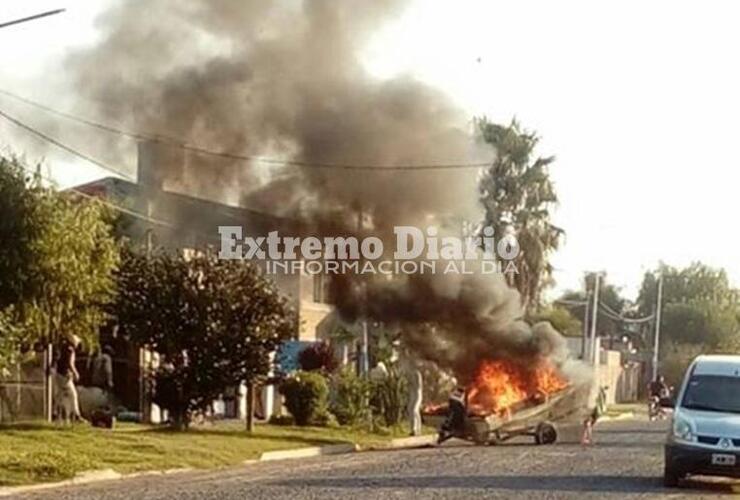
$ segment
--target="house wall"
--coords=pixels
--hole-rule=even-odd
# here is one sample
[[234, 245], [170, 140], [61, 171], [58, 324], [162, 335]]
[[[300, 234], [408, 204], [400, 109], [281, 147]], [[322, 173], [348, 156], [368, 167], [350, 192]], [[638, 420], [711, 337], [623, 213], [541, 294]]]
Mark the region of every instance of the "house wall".
[[330, 316], [334, 310], [333, 306], [327, 303], [328, 298], [326, 294], [327, 289], [326, 284], [326, 276], [301, 274], [298, 278], [299, 288], [299, 340], [317, 340], [325, 338], [327, 333], [322, 326], [329, 320]]
[[[136, 243], [143, 244], [149, 238], [154, 247], [176, 252], [187, 250], [204, 250], [208, 248], [218, 251], [220, 244], [217, 228], [221, 225], [238, 225], [244, 228], [244, 236], [265, 236], [268, 232], [276, 230], [283, 234], [293, 234], [294, 221], [178, 193], [179, 187], [166, 184], [159, 176], [161, 164], [168, 163], [169, 172], [187, 159], [181, 155], [174, 155], [149, 143], [142, 143], [139, 149], [138, 184], [119, 179], [107, 178], [78, 188], [84, 191], [132, 207], [156, 220], [167, 221], [168, 226], [158, 225], [128, 216], [119, 227], [119, 231]], [[325, 296], [314, 292], [322, 287], [316, 285], [323, 277], [292, 274], [275, 274], [268, 277], [274, 280], [280, 292], [287, 296], [298, 313], [298, 322], [294, 337], [299, 340], [315, 340], [321, 337], [319, 333], [330, 317], [334, 307], [326, 303]], [[155, 361], [153, 354], [143, 351], [136, 354], [138, 363], [130, 363], [126, 372], [126, 400], [131, 409], [143, 409], [146, 420], [157, 421], [161, 419], [158, 409], [147, 400], [146, 389], [138, 397], [142, 382], [138, 377], [141, 372], [139, 364], [147, 365]], [[275, 397], [273, 388], [266, 388], [262, 395], [266, 412], [270, 415]], [[237, 409], [245, 406], [242, 393], [236, 399]]]
[[[597, 347], [599, 354], [599, 362], [595, 369], [595, 377], [598, 387], [607, 387], [606, 391], [608, 404], [632, 402], [637, 401], [639, 397], [641, 374], [642, 368], [640, 363], [631, 362], [624, 359], [621, 352], [613, 350], [601, 349], [601, 338], [597, 338]], [[567, 338], [566, 341], [572, 358], [580, 358], [582, 343], [580, 338]], [[587, 342], [586, 351], [588, 357], [589, 347]]]

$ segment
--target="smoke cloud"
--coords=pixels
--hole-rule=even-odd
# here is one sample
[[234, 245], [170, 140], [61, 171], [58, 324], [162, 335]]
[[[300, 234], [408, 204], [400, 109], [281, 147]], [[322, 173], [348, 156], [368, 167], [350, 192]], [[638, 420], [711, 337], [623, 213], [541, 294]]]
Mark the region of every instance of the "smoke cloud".
[[[401, 164], [460, 163], [492, 157], [471, 142], [470, 121], [440, 92], [407, 76], [380, 81], [368, 75], [358, 54], [384, 23], [403, 12], [406, 1], [317, 0], [280, 2], [215, 0], [176, 2], [165, 0], [128, 0], [119, 3], [99, 20], [104, 39], [90, 50], [71, 55], [68, 61], [85, 101], [98, 103], [97, 115], [113, 117], [139, 131], [169, 137], [214, 150], [321, 163], [397, 165]], [[438, 171], [434, 173], [391, 170], [353, 171], [308, 167], [287, 167], [189, 154], [186, 161], [163, 166], [166, 183], [175, 189], [210, 198], [236, 198], [241, 204], [284, 214], [362, 211], [379, 226], [391, 221], [416, 222], [421, 215], [445, 213], [467, 216], [476, 214], [476, 170]]]
[[[141, 132], [170, 137], [213, 150], [318, 163], [393, 165], [479, 162], [489, 160], [494, 153], [473, 143], [470, 120], [444, 94], [408, 76], [380, 80], [368, 74], [358, 54], [385, 23], [403, 13], [404, 0], [317, 0], [270, 2], [259, 0], [191, 0], [183, 3], [166, 0], [123, 0], [98, 21], [104, 37], [98, 45], [68, 57], [76, 85], [86, 102], [95, 102], [96, 114], [113, 118]], [[336, 224], [354, 231], [359, 219], [364, 229], [385, 235], [393, 225], [424, 225], [428, 222], [479, 220], [481, 215], [477, 200], [477, 172], [473, 169], [418, 171], [384, 169], [355, 171], [330, 168], [279, 166], [253, 161], [246, 162], [189, 153], [184, 160], [160, 164], [165, 186], [194, 195], [223, 200], [234, 199], [245, 206], [308, 220], [333, 217]], [[363, 316], [401, 328], [405, 342], [415, 352], [466, 380], [481, 359], [507, 357], [527, 362], [539, 356], [562, 362], [565, 358], [564, 340], [546, 323], [531, 328], [522, 319], [519, 296], [497, 275], [435, 275], [361, 280], [349, 275], [334, 281], [334, 294], [340, 314], [350, 320]]]
[[357, 279], [336, 280], [335, 294], [339, 309], [350, 321], [364, 317], [384, 322], [390, 327], [399, 329], [404, 343], [410, 351], [454, 374], [461, 383], [469, 383], [474, 376], [481, 360], [508, 359], [523, 367], [535, 368], [537, 361], [545, 359], [567, 372], [568, 351], [564, 338], [548, 323], [539, 323], [533, 326], [524, 321], [519, 292], [507, 286], [501, 275], [465, 274], [415, 274], [390, 282], [384, 278], [366, 280], [360, 285]]

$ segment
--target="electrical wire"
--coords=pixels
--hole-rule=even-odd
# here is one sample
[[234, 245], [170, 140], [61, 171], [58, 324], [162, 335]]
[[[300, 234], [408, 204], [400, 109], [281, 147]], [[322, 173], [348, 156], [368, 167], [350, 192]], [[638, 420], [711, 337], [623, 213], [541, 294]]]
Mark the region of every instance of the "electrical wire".
[[80, 152], [73, 148], [21, 121], [0, 109], [0, 116], [20, 128], [32, 134], [38, 138], [55, 146], [58, 148], [97, 166], [105, 170], [128, 179], [134, 181], [134, 177], [130, 174], [117, 170], [90, 156]]
[[315, 162], [298, 160], [289, 160], [213, 150], [196, 145], [190, 144], [182, 140], [165, 135], [136, 132], [119, 128], [77, 116], [48, 106], [5, 90], [0, 89], [1, 94], [46, 112], [99, 130], [133, 139], [164, 143], [169, 146], [200, 154], [234, 160], [309, 168], [316, 168], [346, 170], [369, 170], [392, 171], [434, 170], [472, 169], [489, 167], [492, 162], [456, 163], [404, 164], [392, 164], [386, 165]]
[[[141, 213], [121, 206], [110, 202], [103, 198], [84, 192], [77, 188], [70, 188], [66, 190], [86, 198], [97, 201], [111, 209], [134, 217], [145, 221], [154, 224], [170, 228], [174, 227], [173, 224], [163, 220], [153, 218]], [[51, 184], [55, 184], [55, 181], [47, 176], [43, 175], [31, 168], [21, 163], [16, 158], [16, 164], [23, 170], [31, 175], [35, 176]]]
[[[17, 126], [33, 134], [40, 139], [48, 142], [74, 155], [107, 171], [123, 177], [127, 180], [136, 183], [135, 177], [110, 167], [104, 163], [67, 145], [28, 125], [0, 110], [0, 116]], [[286, 218], [266, 212], [245, 207], [237, 207], [243, 210], [248, 211], [263, 216], [272, 218], [279, 217], [284, 219]], [[222, 211], [219, 212], [233, 219], [237, 217]]]
[[631, 323], [636, 324], [648, 322], [653, 320], [653, 315], [641, 318], [627, 318], [621, 315], [614, 313], [612, 309], [602, 303], [599, 303], [600, 312], [606, 316], [614, 320], [627, 323]]

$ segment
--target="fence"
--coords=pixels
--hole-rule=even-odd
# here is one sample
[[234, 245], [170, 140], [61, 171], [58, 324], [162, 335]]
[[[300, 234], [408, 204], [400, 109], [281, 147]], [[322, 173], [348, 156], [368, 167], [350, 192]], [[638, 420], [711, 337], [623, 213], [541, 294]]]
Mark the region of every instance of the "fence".
[[44, 354], [36, 354], [32, 357], [0, 374], [0, 423], [14, 422], [43, 419], [45, 414]]

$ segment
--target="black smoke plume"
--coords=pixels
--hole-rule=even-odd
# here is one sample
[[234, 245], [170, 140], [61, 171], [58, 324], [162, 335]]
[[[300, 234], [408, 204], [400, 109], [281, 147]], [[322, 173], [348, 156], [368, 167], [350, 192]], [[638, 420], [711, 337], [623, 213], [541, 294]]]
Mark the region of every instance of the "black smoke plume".
[[[96, 46], [70, 55], [67, 62], [84, 102], [93, 102], [96, 112], [136, 130], [213, 150], [323, 164], [386, 165], [468, 163], [491, 159], [493, 154], [471, 140], [471, 121], [444, 94], [406, 75], [382, 80], [369, 74], [361, 58], [363, 48], [386, 24], [403, 13], [406, 2], [399, 0], [301, 0], [270, 2], [262, 0], [127, 0], [119, 2], [97, 22], [103, 36]], [[394, 225], [424, 225], [444, 220], [475, 221], [481, 216], [477, 201], [477, 170], [465, 169], [424, 171], [383, 169], [357, 171], [332, 168], [286, 166], [189, 153], [181, 160], [159, 165], [167, 188], [307, 220], [334, 218], [338, 226], [388, 235]], [[498, 276], [432, 275], [362, 280], [346, 275], [335, 281], [335, 297], [340, 314], [350, 320], [365, 317], [399, 326], [407, 344], [421, 356], [467, 379], [481, 359], [507, 357], [526, 363], [539, 356], [564, 361], [563, 339], [548, 325], [528, 326], [522, 319], [519, 296]], [[120, 142], [105, 145], [110, 150], [121, 150]]]

